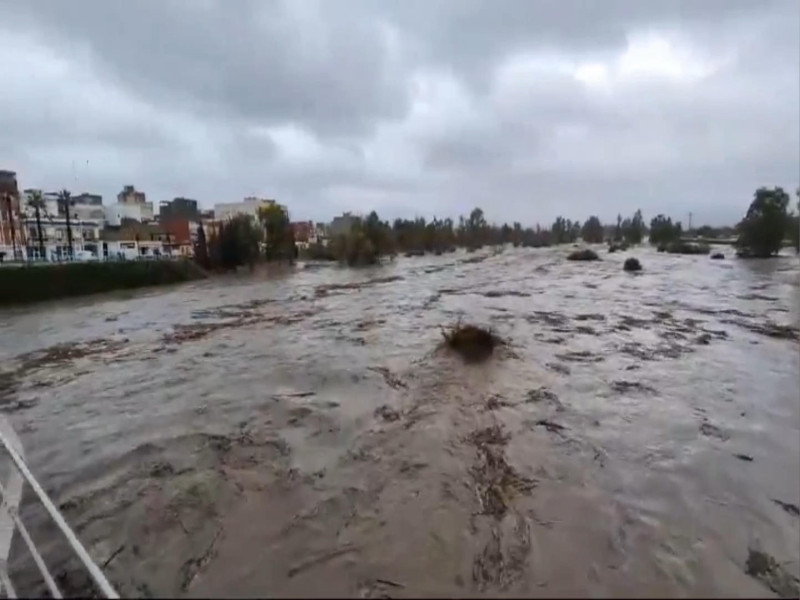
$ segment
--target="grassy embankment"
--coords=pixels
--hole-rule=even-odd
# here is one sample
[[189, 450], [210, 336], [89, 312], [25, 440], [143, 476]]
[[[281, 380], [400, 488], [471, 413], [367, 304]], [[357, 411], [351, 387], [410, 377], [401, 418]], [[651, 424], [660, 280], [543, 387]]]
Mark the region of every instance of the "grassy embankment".
[[193, 262], [188, 260], [161, 260], [157, 261], [134, 261], [99, 263], [74, 263], [0, 268], [0, 306], [30, 303], [118, 290], [191, 281], [207, 277], [207, 273]]

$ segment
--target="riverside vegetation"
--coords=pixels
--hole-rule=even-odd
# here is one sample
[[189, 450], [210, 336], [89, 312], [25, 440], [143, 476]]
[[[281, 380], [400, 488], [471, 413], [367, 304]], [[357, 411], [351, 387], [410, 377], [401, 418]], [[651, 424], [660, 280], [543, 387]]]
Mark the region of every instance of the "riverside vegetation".
[[0, 269], [0, 306], [29, 303], [117, 290], [186, 282], [207, 277], [207, 273], [189, 259], [179, 260], [106, 262], [102, 263], [69, 263], [41, 266], [11, 267]]
[[[375, 265], [400, 253], [410, 256], [451, 252], [459, 247], [472, 251], [488, 246], [511, 244], [515, 247], [537, 248], [582, 241], [589, 244], [608, 242], [610, 252], [623, 251], [649, 237], [649, 242], [661, 251], [678, 254], [710, 254], [708, 244], [683, 240], [684, 233], [712, 238], [736, 232], [737, 257], [774, 257], [787, 242], [800, 252], [800, 217], [789, 210], [789, 195], [780, 187], [757, 190], [745, 216], [735, 229], [716, 229], [706, 226], [685, 233], [682, 224], [660, 214], [651, 220], [648, 229], [640, 210], [624, 220], [619, 214], [614, 226], [603, 225], [597, 216], [591, 216], [582, 224], [559, 216], [549, 228], [539, 226], [523, 228], [520, 222], [498, 225], [487, 222], [483, 210], [477, 207], [466, 217], [460, 216], [457, 223], [452, 219], [397, 219], [390, 224], [373, 211], [366, 217], [356, 219], [349, 232], [335, 236], [326, 245], [316, 244], [302, 251], [303, 259], [338, 262], [350, 266]], [[200, 223], [194, 250], [196, 267], [184, 261], [158, 261], [144, 264], [123, 262], [92, 265], [53, 265], [0, 269], [0, 306], [122, 289], [179, 282], [205, 277], [207, 271], [228, 271], [262, 262], [292, 262], [300, 257], [292, 231], [288, 212], [277, 206], [261, 209], [256, 220], [241, 215], [207, 229]], [[569, 260], [599, 260], [594, 250], [582, 249], [569, 254]]]
[[[302, 259], [337, 262], [351, 266], [374, 265], [400, 254], [412, 256], [450, 252], [460, 247], [472, 251], [488, 246], [510, 245], [534, 248], [576, 243], [580, 240], [588, 244], [608, 242], [609, 252], [624, 251], [648, 238], [650, 244], [658, 247], [659, 251], [677, 254], [710, 254], [709, 244], [685, 241], [685, 235], [709, 239], [737, 235], [738, 255], [745, 257], [773, 257], [786, 242], [800, 250], [798, 216], [789, 211], [789, 195], [781, 188], [758, 188], [744, 219], [734, 228], [713, 228], [707, 225], [686, 232], [681, 224], [660, 213], [651, 220], [648, 228], [640, 209], [627, 219], [618, 214], [616, 225], [603, 225], [598, 216], [591, 216], [583, 223], [559, 216], [548, 229], [539, 226], [523, 228], [520, 222], [497, 224], [488, 222], [482, 209], [477, 207], [466, 217], [427, 220], [421, 217], [413, 219], [397, 219], [392, 223], [381, 219], [375, 210], [363, 218], [356, 218], [349, 232], [333, 236], [326, 245], [313, 244], [299, 255]], [[207, 268], [226, 270], [258, 261], [291, 260], [298, 258], [287, 214], [276, 207], [260, 214], [258, 223], [241, 216], [219, 225], [207, 242], [201, 226], [196, 255], [201, 265]], [[571, 260], [596, 260], [589, 253], [579, 250], [571, 255]]]

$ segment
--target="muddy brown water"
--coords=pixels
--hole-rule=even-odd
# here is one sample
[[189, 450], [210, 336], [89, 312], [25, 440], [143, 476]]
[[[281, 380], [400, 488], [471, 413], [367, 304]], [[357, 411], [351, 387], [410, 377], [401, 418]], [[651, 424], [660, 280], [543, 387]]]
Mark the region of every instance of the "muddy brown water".
[[[0, 404], [25, 444], [28, 462], [122, 595], [407, 597], [420, 595], [775, 596], [769, 580], [746, 573], [749, 548], [768, 554], [791, 585], [800, 572], [800, 410], [800, 285], [797, 259], [711, 261], [705, 256], [668, 256], [647, 249], [611, 254], [594, 263], [566, 262], [566, 248], [467, 254], [401, 259], [377, 269], [355, 270], [313, 266], [280, 273], [229, 276], [180, 287], [101, 296], [0, 312]], [[468, 365], [441, 347], [441, 328], [461, 318], [492, 328], [509, 342], [484, 363]], [[86, 583], [32, 502], [23, 506], [48, 559], [68, 593], [86, 592]], [[23, 591], [41, 592], [19, 543], [15, 543], [12, 565]], [[621, 265], [631, 255], [641, 258], [643, 273], [624, 273]]]

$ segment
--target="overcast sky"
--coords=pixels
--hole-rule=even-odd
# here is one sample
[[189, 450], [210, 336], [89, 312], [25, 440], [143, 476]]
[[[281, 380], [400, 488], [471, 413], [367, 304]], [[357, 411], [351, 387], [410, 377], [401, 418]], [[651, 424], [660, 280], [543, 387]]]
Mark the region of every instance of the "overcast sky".
[[382, 217], [455, 216], [481, 205], [490, 220], [549, 224], [558, 215], [581, 220], [593, 213], [608, 221], [641, 207], [647, 220], [660, 211], [685, 221], [690, 210], [695, 223], [730, 224], [741, 217], [758, 185], [779, 185], [794, 191], [800, 177], [800, 3], [796, 0], [598, 0], [383, 0], [224, 0], [0, 0], [0, 168], [16, 169], [21, 186], [101, 193], [108, 204], [125, 183], [133, 184], [155, 202], [181, 195], [198, 199], [204, 207], [250, 195], [274, 197], [288, 205], [294, 219], [327, 220], [344, 210], [377, 210]]

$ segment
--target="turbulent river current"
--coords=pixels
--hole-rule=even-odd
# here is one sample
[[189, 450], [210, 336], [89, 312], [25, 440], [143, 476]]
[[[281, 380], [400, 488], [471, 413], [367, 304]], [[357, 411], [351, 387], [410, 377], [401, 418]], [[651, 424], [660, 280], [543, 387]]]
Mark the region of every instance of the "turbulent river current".
[[[96, 296], [0, 312], [0, 407], [20, 436], [31, 468], [121, 594], [139, 596], [316, 596], [396, 597], [429, 595], [797, 596], [800, 556], [800, 268], [794, 255], [761, 261], [666, 255], [637, 248], [644, 269], [639, 275], [622, 272], [627, 253], [601, 254], [601, 262], [566, 262], [564, 247], [396, 259], [380, 267], [358, 270], [308, 264], [291, 269], [224, 276], [182, 286]], [[66, 593], [82, 593], [88, 582], [26, 492], [23, 512]], [[488, 327], [507, 342], [482, 363], [466, 363], [442, 345], [442, 329], [460, 320]], [[22, 594], [43, 591], [17, 538], [11, 563]]]

